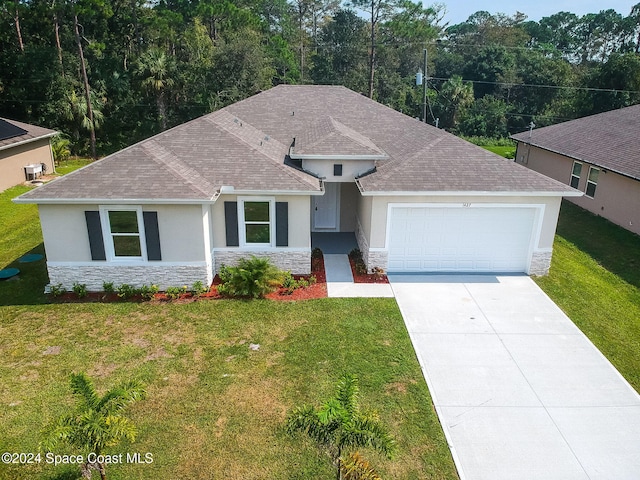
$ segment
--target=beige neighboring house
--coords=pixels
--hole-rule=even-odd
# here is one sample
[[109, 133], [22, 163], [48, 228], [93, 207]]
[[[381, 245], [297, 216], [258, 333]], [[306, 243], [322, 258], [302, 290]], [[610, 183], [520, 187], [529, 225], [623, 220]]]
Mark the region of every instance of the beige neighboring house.
[[561, 198], [579, 193], [568, 186], [509, 161], [446, 132], [402, 114], [341, 86], [279, 86], [161, 133], [20, 196], [14, 202], [38, 204], [51, 283], [69, 287], [76, 281], [100, 291], [104, 282], [157, 285], [161, 288], [201, 281], [209, 285], [221, 266], [251, 255], [270, 258], [278, 267], [300, 274], [310, 273], [312, 239], [337, 233], [353, 235], [369, 268], [378, 267], [390, 272], [511, 272], [541, 274], [548, 272]]
[[44, 172], [49, 173], [54, 172], [54, 162], [50, 144], [50, 140], [57, 132], [44, 128], [8, 119], [0, 118], [0, 192], [37, 176]]
[[640, 235], [640, 105], [636, 105], [517, 134], [512, 136], [517, 142], [516, 162], [584, 192], [583, 196], [570, 198], [572, 202], [593, 213], [601, 216], [635, 233]]

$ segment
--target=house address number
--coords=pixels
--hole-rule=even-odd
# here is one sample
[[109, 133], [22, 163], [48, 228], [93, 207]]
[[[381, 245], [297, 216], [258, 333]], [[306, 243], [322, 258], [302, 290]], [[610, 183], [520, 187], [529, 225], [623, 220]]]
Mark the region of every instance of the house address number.
[[462, 203], [462, 206], [465, 207], [471, 207], [471, 203]]

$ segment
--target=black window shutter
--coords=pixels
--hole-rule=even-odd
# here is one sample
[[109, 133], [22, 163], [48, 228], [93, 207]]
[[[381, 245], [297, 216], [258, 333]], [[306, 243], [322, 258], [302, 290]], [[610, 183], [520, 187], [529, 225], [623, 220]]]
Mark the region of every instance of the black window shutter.
[[239, 246], [238, 219], [237, 202], [224, 201], [224, 205], [225, 215], [226, 237], [226, 242], [227, 246], [232, 247]]
[[85, 215], [92, 260], [106, 261], [106, 257], [100, 215], [99, 211], [85, 211]]
[[288, 246], [288, 202], [276, 202], [276, 246], [280, 247], [284, 247]]
[[147, 259], [151, 261], [158, 261], [162, 260], [161, 255], [160, 242], [157, 211], [143, 211], [143, 218], [147, 251]]

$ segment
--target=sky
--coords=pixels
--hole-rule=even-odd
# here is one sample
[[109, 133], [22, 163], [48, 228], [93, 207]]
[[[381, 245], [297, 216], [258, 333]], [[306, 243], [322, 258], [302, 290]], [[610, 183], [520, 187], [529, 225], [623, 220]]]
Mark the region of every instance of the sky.
[[519, 0], [515, 1], [505, 0], [443, 0], [435, 1], [424, 0], [423, 3], [428, 6], [437, 3], [444, 3], [447, 13], [443, 21], [452, 25], [463, 22], [472, 14], [478, 11], [485, 10], [492, 14], [501, 13], [512, 15], [519, 11], [527, 15], [528, 20], [538, 21], [543, 17], [550, 16], [561, 11], [566, 11], [581, 16], [588, 13], [597, 13], [602, 10], [613, 9], [625, 16], [629, 15], [631, 9], [639, 0]]

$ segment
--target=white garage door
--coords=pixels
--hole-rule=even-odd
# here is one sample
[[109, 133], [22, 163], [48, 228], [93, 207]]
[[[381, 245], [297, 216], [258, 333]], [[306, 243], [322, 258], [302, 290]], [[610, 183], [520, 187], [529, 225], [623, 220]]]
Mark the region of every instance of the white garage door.
[[393, 206], [390, 210], [389, 255], [388, 272], [527, 272], [537, 209], [525, 207], [474, 207]]

